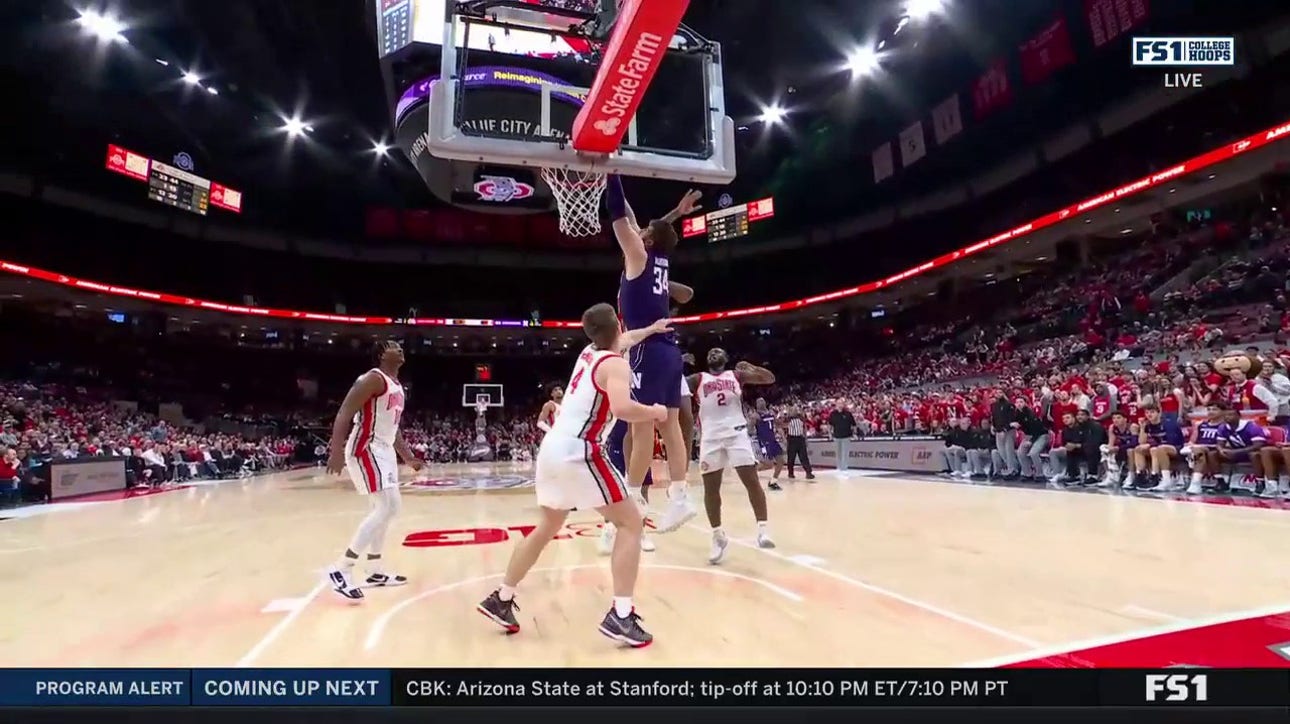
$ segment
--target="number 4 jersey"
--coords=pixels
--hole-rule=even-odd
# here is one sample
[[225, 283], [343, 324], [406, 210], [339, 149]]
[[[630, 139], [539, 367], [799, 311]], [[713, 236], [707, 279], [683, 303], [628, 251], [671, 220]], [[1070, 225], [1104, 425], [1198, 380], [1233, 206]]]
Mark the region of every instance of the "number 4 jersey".
[[550, 432], [543, 440], [543, 446], [575, 442], [571, 449], [578, 449], [581, 443], [601, 443], [613, 422], [607, 394], [596, 386], [594, 378], [598, 366], [606, 359], [621, 356], [616, 353], [597, 349], [590, 344], [579, 355], [561, 403], [560, 412], [556, 417]]

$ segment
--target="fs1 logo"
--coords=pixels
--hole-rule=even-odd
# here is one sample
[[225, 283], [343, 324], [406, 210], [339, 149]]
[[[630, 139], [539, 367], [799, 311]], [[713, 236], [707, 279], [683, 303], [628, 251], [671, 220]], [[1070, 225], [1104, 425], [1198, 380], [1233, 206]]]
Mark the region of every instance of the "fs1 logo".
[[1147, 674], [1146, 679], [1146, 701], [1151, 702], [1159, 701], [1172, 702], [1207, 702], [1207, 674]]
[[1135, 37], [1132, 41], [1132, 65], [1137, 66], [1176, 67], [1181, 66], [1230, 66], [1235, 64], [1234, 37]]
[[530, 198], [536, 193], [533, 186], [510, 177], [504, 176], [483, 176], [481, 180], [473, 185], [474, 190], [482, 201], [502, 203]]

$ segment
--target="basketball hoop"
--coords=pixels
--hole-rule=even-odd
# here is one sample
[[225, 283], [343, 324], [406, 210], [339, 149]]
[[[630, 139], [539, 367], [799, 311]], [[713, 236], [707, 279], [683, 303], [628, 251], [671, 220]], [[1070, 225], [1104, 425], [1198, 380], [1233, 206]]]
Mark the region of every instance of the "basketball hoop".
[[550, 188], [557, 204], [560, 230], [570, 237], [589, 237], [601, 233], [600, 202], [606, 188], [607, 181], [605, 173], [550, 167], [544, 167], [541, 171], [542, 178]]

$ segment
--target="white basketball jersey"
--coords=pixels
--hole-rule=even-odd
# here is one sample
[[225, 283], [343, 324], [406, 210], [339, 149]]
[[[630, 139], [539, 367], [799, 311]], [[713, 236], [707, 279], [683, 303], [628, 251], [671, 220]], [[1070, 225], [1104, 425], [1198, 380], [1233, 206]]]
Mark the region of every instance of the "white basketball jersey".
[[747, 423], [743, 411], [741, 386], [733, 371], [728, 370], [716, 375], [701, 372], [697, 394], [699, 401], [699, 410], [698, 421], [701, 431], [701, 438], [706, 440], [726, 438], [746, 434]]
[[596, 387], [594, 376], [597, 365], [606, 358], [621, 356], [614, 352], [598, 350], [589, 344], [579, 355], [548, 438], [575, 439], [593, 442], [602, 442], [605, 434], [612, 425], [613, 419], [610, 412], [608, 395]]
[[551, 412], [545, 420], [548, 426], [553, 428], [555, 420], [559, 417], [561, 410], [562, 404], [553, 402], [553, 408]]
[[347, 447], [351, 454], [372, 444], [392, 447], [398, 432], [400, 419], [405, 403], [404, 389], [399, 382], [377, 369], [373, 369], [381, 376], [386, 386], [382, 393], [368, 400], [355, 416], [354, 424]]

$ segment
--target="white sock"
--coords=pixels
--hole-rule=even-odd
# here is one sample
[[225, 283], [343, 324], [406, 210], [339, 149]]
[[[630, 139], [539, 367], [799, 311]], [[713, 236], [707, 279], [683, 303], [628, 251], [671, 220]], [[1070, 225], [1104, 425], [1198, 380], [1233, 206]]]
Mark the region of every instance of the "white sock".
[[338, 568], [347, 573], [351, 572], [355, 566], [358, 560], [357, 555], [351, 556], [351, 551], [346, 551], [346, 554], [342, 556], [340, 560], [337, 564]]
[[369, 573], [375, 575], [383, 575], [384, 571], [382, 557], [380, 554], [368, 554], [366, 564]]
[[1203, 479], [1202, 473], [1198, 472], [1192, 472], [1191, 478], [1192, 484], [1196, 485], [1200, 485]]
[[501, 601], [508, 601], [512, 600], [515, 594], [515, 588], [504, 584], [498, 588], [498, 594]]
[[768, 527], [768, 521], [758, 521], [756, 522], [758, 532], [761, 533], [766, 531]]
[[630, 615], [633, 609], [632, 601], [630, 597], [621, 597], [615, 596], [613, 599], [613, 606], [615, 614], [618, 618], [625, 618]]
[[725, 532], [721, 526], [712, 527], [712, 531], [715, 538], [720, 538], [725, 536]]
[[668, 492], [669, 498], [684, 499], [687, 497], [688, 487], [687, 483], [684, 481], [674, 481], [669, 483]]

